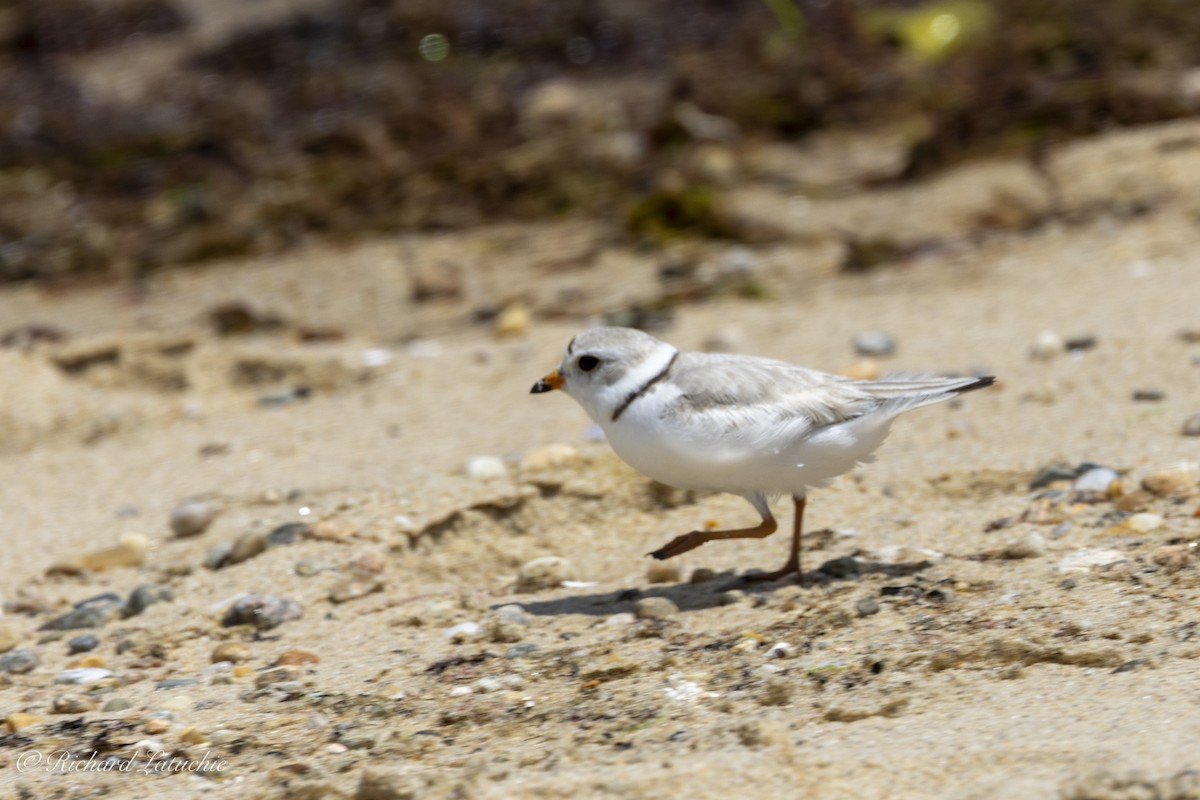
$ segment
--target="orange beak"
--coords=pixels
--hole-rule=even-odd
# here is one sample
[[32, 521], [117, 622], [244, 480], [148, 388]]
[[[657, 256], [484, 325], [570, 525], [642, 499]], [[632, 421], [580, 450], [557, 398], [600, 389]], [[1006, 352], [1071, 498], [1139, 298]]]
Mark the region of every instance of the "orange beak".
[[550, 373], [534, 384], [530, 393], [543, 393], [562, 388], [564, 381], [564, 377], [556, 370]]

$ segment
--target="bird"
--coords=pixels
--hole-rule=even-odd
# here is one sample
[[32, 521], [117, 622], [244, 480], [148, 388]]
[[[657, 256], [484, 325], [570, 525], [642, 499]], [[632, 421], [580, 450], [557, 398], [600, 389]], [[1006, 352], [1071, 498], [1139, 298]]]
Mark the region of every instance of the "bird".
[[643, 331], [621, 327], [593, 327], [578, 334], [568, 343], [559, 366], [532, 385], [531, 394], [561, 390], [574, 399], [603, 431], [612, 449], [623, 461], [657, 482], [682, 489], [730, 493], [746, 498], [762, 519], [757, 526], [724, 530], [696, 530], [679, 535], [648, 555], [660, 560], [675, 557], [715, 540], [766, 538], [779, 528], [770, 506], [776, 498], [791, 495], [795, 509], [790, 556], [779, 570], [749, 573], [746, 578], [775, 581], [795, 573], [803, 581], [801, 562], [803, 519], [809, 490], [826, 486], [836, 477], [872, 459], [900, 413], [993, 385], [995, 377], [951, 377], [900, 375], [862, 381], [776, 360], [736, 354], [683, 351]]

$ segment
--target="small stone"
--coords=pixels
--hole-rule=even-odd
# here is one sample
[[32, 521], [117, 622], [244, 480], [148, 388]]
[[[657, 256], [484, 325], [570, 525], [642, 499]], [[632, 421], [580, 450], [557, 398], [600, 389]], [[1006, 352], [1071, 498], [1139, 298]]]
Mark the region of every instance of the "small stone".
[[294, 648], [283, 652], [277, 658], [275, 662], [275, 666], [295, 666], [319, 663], [321, 659], [316, 654], [306, 650]]
[[310, 538], [323, 541], [346, 541], [359, 533], [361, 526], [345, 518], [330, 518], [317, 523], [308, 534]]
[[267, 548], [267, 535], [261, 532], [249, 532], [241, 535], [234, 541], [226, 562], [227, 565], [232, 565], [246, 561], [264, 552]]
[[532, 322], [532, 314], [530, 310], [524, 303], [514, 302], [506, 306], [495, 319], [494, 333], [499, 338], [512, 338], [524, 335], [528, 330]]
[[1144, 477], [1141, 484], [1142, 488], [1159, 497], [1185, 498], [1191, 496], [1197, 490], [1197, 465], [1193, 463], [1184, 463], [1168, 469], [1155, 472]]
[[310, 526], [306, 523], [298, 522], [280, 524], [267, 535], [267, 543], [269, 547], [291, 545], [300, 538], [310, 535]]
[[384, 557], [380, 554], [376, 552], [368, 552], [356, 558], [346, 566], [350, 571], [364, 575], [370, 575], [382, 573], [386, 565]]
[[650, 584], [676, 583], [681, 580], [681, 576], [679, 567], [675, 562], [654, 561], [647, 566], [646, 575], [646, 579]]
[[54, 681], [61, 684], [88, 685], [98, 683], [112, 676], [114, 672], [110, 670], [96, 667], [82, 667], [60, 671]]
[[622, 627], [636, 623], [637, 618], [633, 613], [627, 612], [619, 612], [619, 613], [611, 615], [604, 620], [603, 625], [611, 627]]
[[538, 645], [530, 642], [523, 642], [515, 644], [508, 648], [505, 654], [505, 658], [510, 659], [517, 659], [531, 654], [535, 652], [539, 649]]
[[216, 646], [212, 651], [210, 655], [210, 659], [212, 663], [219, 663], [224, 662], [239, 663], [247, 661], [252, 657], [251, 651], [244, 643], [232, 642], [224, 642]]
[[55, 698], [52, 704], [52, 711], [56, 714], [79, 714], [94, 710], [98, 702], [93, 698], [84, 695], [64, 694]]
[[157, 704], [158, 710], [173, 712], [181, 712], [191, 710], [196, 702], [194, 698], [185, 694], [180, 694], [168, 697]]
[[187, 537], [202, 534], [212, 523], [220, 510], [217, 504], [204, 501], [188, 501], [179, 505], [171, 512], [169, 520], [170, 528], [176, 537]]
[[247, 677], [254, 672], [253, 668], [245, 664], [241, 664], [234, 666], [234, 667], [231, 673], [234, 678], [242, 678]]
[[578, 450], [569, 444], [561, 443], [554, 443], [532, 450], [523, 457], [520, 463], [520, 469], [528, 471], [537, 471], [549, 469], [560, 469], [575, 465], [581, 460]]
[[59, 631], [101, 627], [108, 621], [108, 614], [104, 608], [90, 606], [78, 608], [57, 617], [40, 626], [39, 630], [55, 630]]
[[188, 744], [198, 745], [203, 743], [207, 740], [204, 734], [197, 728], [190, 726], [183, 729], [178, 736], [179, 741]]
[[881, 608], [880, 604], [876, 598], [868, 596], [859, 599], [855, 604], [856, 613], [860, 617], [867, 617], [879, 613]]
[[669, 598], [657, 596], [640, 598], [635, 604], [634, 614], [639, 619], [663, 619], [679, 613], [679, 607]]
[[51, 574], [79, 574], [87, 572], [101, 572], [124, 567], [141, 567], [144, 563], [149, 544], [145, 536], [133, 532], [122, 536], [119, 544], [87, 553], [77, 558], [56, 564], [47, 571]]
[[208, 551], [205, 558], [205, 566], [211, 570], [216, 570], [221, 568], [227, 564], [234, 546], [232, 542], [222, 542], [211, 547]]
[[1087, 333], [1083, 333], [1067, 337], [1063, 343], [1066, 350], [1073, 352], [1080, 352], [1090, 350], [1096, 347], [1098, 343], [1098, 339], [1095, 335]]
[[1200, 413], [1189, 416], [1184, 422], [1181, 431], [1181, 435], [1189, 437], [1200, 437]]
[[1064, 574], [1089, 572], [1095, 567], [1104, 567], [1125, 560], [1125, 555], [1119, 551], [1108, 549], [1102, 549], [1084, 548], [1070, 553], [1062, 557], [1057, 566], [1057, 571]]
[[1048, 360], [1064, 352], [1067, 346], [1062, 338], [1055, 332], [1048, 330], [1039, 334], [1030, 348], [1030, 356], [1037, 360]]
[[745, 591], [733, 589], [722, 592], [719, 597], [720, 604], [726, 606], [739, 604], [745, 601], [747, 597]]
[[161, 602], [169, 602], [174, 600], [174, 593], [169, 587], [152, 584], [142, 584], [132, 591], [124, 607], [124, 615], [128, 617], [135, 616], [141, 613], [150, 605]]
[[478, 623], [472, 621], [468, 621], [452, 626], [444, 631], [444, 636], [454, 643], [459, 643], [478, 640], [482, 637], [483, 631], [482, 626]]
[[1047, 548], [1045, 539], [1037, 532], [1031, 531], [1004, 547], [1000, 554], [1002, 558], [1018, 560], [1017, 559], [1035, 558], [1046, 554]]
[[1164, 524], [1164, 518], [1157, 514], [1143, 512], [1135, 514], [1125, 519], [1123, 524], [1131, 531], [1138, 533], [1147, 533], [1161, 528]]
[[262, 688], [275, 684], [296, 681], [302, 676], [302, 672], [299, 666], [290, 665], [276, 667], [260, 672], [255, 679], [255, 687]]
[[297, 562], [293, 568], [296, 574], [302, 577], [310, 577], [324, 571], [336, 569], [334, 565], [324, 562], [319, 559], [311, 558], [307, 558]]
[[127, 710], [132, 708], [132, 702], [125, 698], [114, 698], [105, 703], [101, 710], [105, 712], [114, 712]]
[[563, 580], [571, 580], [575, 578], [574, 566], [567, 559], [557, 556], [545, 556], [525, 562], [519, 569], [515, 589], [519, 594], [561, 587]]
[[[175, 678], [168, 678], [157, 681], [155, 684], [155, 689], [170, 689], [186, 687], [195, 685], [199, 682], [196, 678], [184, 677], [177, 677]], [[164, 708], [167, 706], [159, 706]]]
[[844, 367], [838, 371], [839, 375], [856, 380], [876, 380], [884, 373], [880, 363], [871, 359], [864, 359]]
[[383, 581], [377, 577], [357, 576], [343, 579], [333, 586], [328, 596], [330, 601], [334, 603], [343, 603], [363, 597], [383, 589]]
[[489, 614], [484, 620], [484, 631], [487, 639], [492, 642], [501, 643], [513, 643], [521, 641], [525, 635], [529, 622], [523, 611], [519, 606], [509, 605], [496, 610]]
[[1109, 497], [1115, 497], [1120, 496], [1120, 478], [1116, 471], [1106, 467], [1094, 467], [1083, 472], [1073, 481], [1072, 488], [1075, 492], [1087, 493]]
[[0, 625], [0, 653], [6, 653], [14, 648], [18, 644], [20, 640], [17, 634], [8, 626]]
[[875, 358], [886, 358], [894, 355], [896, 351], [896, 342], [893, 336], [883, 331], [865, 331], [857, 334], [854, 338], [854, 348], [857, 355]]
[[767, 658], [789, 658], [795, 655], [796, 647], [790, 643], [781, 641], [774, 644], [769, 648], [765, 654]]
[[151, 735], [158, 735], [166, 732], [170, 727], [170, 722], [164, 719], [155, 718], [147, 721], [144, 725], [144, 730]]
[[41, 721], [41, 718], [33, 714], [21, 712], [15, 712], [5, 717], [5, 723], [10, 733], [16, 733], [22, 729]]
[[262, 630], [271, 629], [285, 622], [301, 618], [303, 612], [302, 607], [295, 600], [272, 595], [249, 595], [238, 600], [231, 606], [222, 619], [222, 624], [226, 627], [243, 624], [251, 624]]
[[12, 650], [0, 657], [0, 672], [12, 674], [26, 674], [40, 665], [40, 658], [31, 650], [21, 648]]
[[1191, 560], [1192, 548], [1187, 545], [1166, 545], [1156, 549], [1151, 556], [1152, 562], [1164, 568], [1164, 571], [1171, 575], [1187, 566]]
[[1076, 468], [1066, 464], [1057, 463], [1040, 468], [1029, 484], [1029, 491], [1035, 491], [1061, 481], [1073, 481], [1079, 472]]
[[694, 584], [702, 584], [714, 580], [716, 576], [715, 571], [709, 568], [701, 567], [693, 570], [689, 579], [689, 583]]
[[1131, 395], [1133, 401], [1138, 402], [1159, 402], [1165, 399], [1165, 393], [1161, 390], [1150, 388], [1135, 389]]
[[73, 636], [68, 642], [68, 653], [73, 654], [87, 652], [93, 650], [99, 645], [99, 641], [98, 637], [90, 633]]
[[491, 480], [505, 477], [508, 469], [500, 458], [493, 456], [478, 456], [468, 460], [464, 470], [468, 477], [478, 480]]

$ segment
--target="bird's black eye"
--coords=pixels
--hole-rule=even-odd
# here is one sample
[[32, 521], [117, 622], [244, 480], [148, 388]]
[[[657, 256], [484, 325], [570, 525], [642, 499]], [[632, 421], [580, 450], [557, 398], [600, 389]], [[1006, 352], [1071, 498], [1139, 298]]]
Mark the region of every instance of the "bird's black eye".
[[597, 357], [589, 355], [583, 355], [578, 359], [577, 363], [580, 369], [585, 372], [589, 372], [595, 369], [600, 364], [600, 360]]

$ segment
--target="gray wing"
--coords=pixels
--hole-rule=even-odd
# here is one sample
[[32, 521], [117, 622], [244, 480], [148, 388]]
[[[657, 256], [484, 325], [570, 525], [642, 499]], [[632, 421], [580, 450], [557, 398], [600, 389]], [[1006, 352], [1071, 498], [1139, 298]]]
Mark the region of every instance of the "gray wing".
[[723, 354], [681, 353], [671, 373], [671, 381], [681, 393], [668, 414], [697, 418], [703, 417], [727, 434], [749, 433], [767, 423], [777, 425], [781, 423], [798, 432], [853, 419], [873, 410], [884, 410], [894, 413], [947, 399], [955, 394], [991, 384], [991, 379], [902, 376], [872, 381], [860, 381], [778, 361]]

